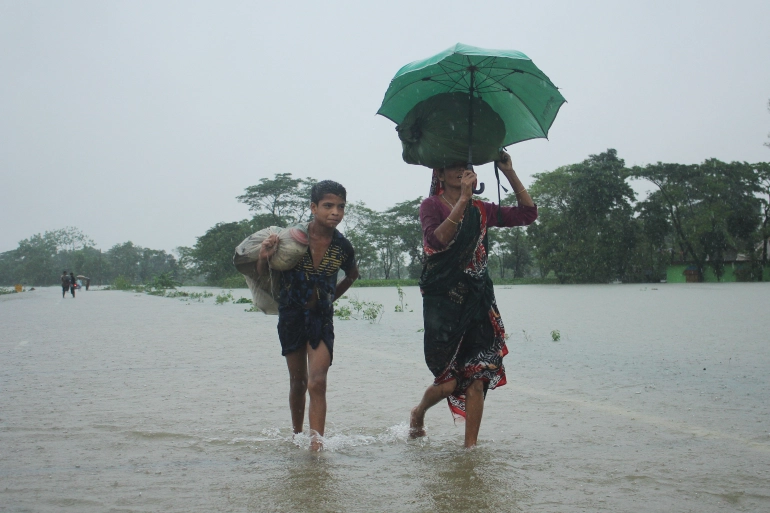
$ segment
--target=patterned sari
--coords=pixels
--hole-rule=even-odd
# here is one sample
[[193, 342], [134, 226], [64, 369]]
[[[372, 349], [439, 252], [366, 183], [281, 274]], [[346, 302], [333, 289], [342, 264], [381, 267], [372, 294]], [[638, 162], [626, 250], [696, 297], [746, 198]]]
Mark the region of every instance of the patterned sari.
[[450, 410], [456, 420], [465, 417], [465, 391], [473, 380], [482, 380], [485, 392], [507, 383], [502, 359], [507, 353], [504, 328], [495, 300], [492, 282], [487, 269], [487, 222], [485, 209], [477, 199], [468, 203], [454, 239], [445, 249], [438, 251], [425, 244], [425, 260], [420, 281], [421, 292], [423, 296], [424, 334], [424, 348], [426, 363], [435, 376], [434, 385], [457, 379], [456, 388], [448, 398]]

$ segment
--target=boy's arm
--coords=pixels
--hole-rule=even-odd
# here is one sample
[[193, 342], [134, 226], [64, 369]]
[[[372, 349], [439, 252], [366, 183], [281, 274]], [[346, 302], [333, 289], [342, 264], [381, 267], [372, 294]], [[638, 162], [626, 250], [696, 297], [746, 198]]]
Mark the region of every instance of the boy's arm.
[[345, 272], [346, 274], [345, 278], [337, 284], [335, 292], [335, 301], [339, 298], [349, 289], [352, 284], [359, 276], [359, 272], [357, 266]]

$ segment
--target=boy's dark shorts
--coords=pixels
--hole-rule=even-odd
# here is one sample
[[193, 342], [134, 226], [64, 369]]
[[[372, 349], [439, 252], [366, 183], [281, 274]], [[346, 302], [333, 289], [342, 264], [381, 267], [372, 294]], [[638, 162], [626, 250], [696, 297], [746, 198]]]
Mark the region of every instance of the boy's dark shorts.
[[308, 342], [313, 349], [317, 349], [321, 341], [325, 343], [330, 354], [330, 363], [333, 358], [334, 333], [333, 322], [333, 312], [325, 315], [319, 312], [302, 309], [292, 309], [286, 308], [279, 311], [278, 334], [282, 349], [282, 355], [285, 356], [304, 347]]

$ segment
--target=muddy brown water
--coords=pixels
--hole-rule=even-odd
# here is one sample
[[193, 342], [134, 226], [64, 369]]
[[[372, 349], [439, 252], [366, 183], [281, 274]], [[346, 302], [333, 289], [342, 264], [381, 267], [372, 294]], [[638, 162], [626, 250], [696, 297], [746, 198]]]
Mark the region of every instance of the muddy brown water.
[[383, 304], [385, 313], [377, 324], [361, 320], [336, 321], [335, 359], [329, 375], [326, 451], [311, 454], [306, 436], [292, 439], [287, 401], [288, 378], [275, 331], [276, 318], [243, 311], [248, 305], [162, 298], [128, 292], [93, 290], [63, 299], [57, 287], [0, 297], [0, 512], [70, 511], [75, 512], [306, 512], [648, 511], [653, 512], [770, 511], [770, 283], [496, 287], [498, 302], [508, 332], [507, 385], [488, 394], [478, 448], [462, 449], [463, 430], [442, 403], [427, 413], [427, 438], [408, 442], [406, 417], [432, 378], [423, 361], [419, 290], [405, 288], [406, 313], [393, 311], [399, 300], [396, 288], [354, 288], [349, 296]]

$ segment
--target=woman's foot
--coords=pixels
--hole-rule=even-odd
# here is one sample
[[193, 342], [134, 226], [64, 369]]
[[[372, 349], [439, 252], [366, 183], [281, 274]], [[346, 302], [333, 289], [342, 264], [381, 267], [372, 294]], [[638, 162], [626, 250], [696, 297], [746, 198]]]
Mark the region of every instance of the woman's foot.
[[424, 427], [424, 421], [425, 411], [420, 412], [417, 405], [411, 410], [410, 419], [410, 423], [409, 438], [413, 439], [425, 436], [426, 434]]

